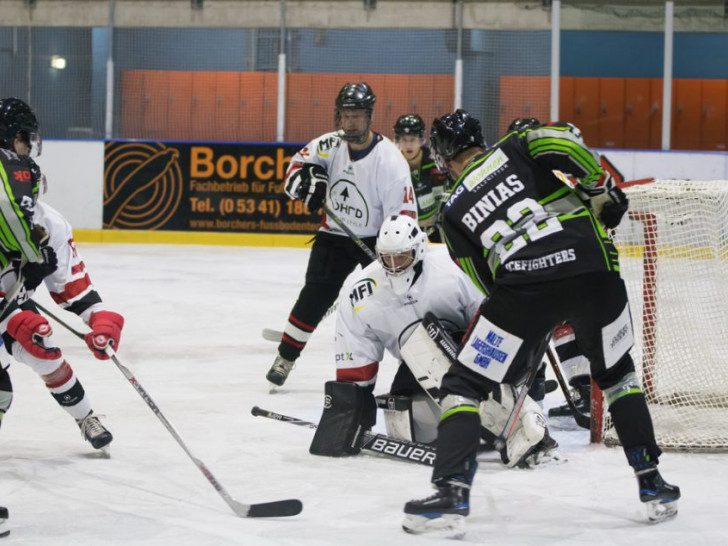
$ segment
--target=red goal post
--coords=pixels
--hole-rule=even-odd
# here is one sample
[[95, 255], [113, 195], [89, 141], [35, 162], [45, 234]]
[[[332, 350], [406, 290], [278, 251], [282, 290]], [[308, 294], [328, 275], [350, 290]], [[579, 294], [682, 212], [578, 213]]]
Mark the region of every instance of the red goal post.
[[[620, 251], [620, 270], [627, 286], [635, 331], [635, 346], [632, 350], [637, 375], [642, 385], [653, 420], [658, 444], [664, 449], [695, 451], [728, 450], [728, 180], [702, 181], [644, 179], [623, 184], [623, 188], [630, 201], [630, 210], [614, 233], [614, 239]], [[618, 444], [601, 391], [593, 384], [592, 411], [592, 441]]]

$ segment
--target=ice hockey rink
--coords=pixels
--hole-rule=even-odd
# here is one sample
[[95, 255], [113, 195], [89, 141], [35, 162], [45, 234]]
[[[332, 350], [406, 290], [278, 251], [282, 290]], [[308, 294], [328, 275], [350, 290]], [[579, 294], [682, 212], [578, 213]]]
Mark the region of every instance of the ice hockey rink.
[[[284, 387], [272, 395], [264, 375], [276, 355], [276, 345], [261, 338], [261, 328], [281, 329], [302, 282], [308, 251], [303, 249], [183, 246], [78, 244], [92, 278], [110, 307], [126, 316], [126, 323], [118, 355], [176, 428], [196, 458], [201, 459], [234, 498], [247, 504], [299, 497], [305, 508], [294, 518], [238, 519], [112, 362], [96, 361], [82, 342], [54, 323], [55, 337], [85, 387], [93, 405], [115, 437], [109, 459], [99, 458], [89, 444], [83, 441], [73, 420], [57, 406], [38, 377], [22, 364], [14, 363], [10, 369], [16, 396], [0, 430], [0, 504], [10, 508], [9, 534], [0, 544], [51, 545], [313, 545], [452, 544], [451, 540], [407, 535], [399, 528], [405, 501], [430, 495], [429, 468], [368, 454], [339, 459], [314, 457], [307, 452], [313, 430], [250, 415], [253, 405], [316, 422], [322, 410], [324, 381], [334, 378], [333, 349], [334, 317], [325, 318]], [[621, 450], [589, 444], [586, 430], [552, 430], [568, 463], [529, 470], [508, 470], [488, 454], [480, 464], [473, 490], [465, 544], [536, 545], [728, 545], [727, 454], [664, 454], [660, 467], [666, 480], [682, 487], [678, 518], [656, 525], [647, 525], [633, 475]], [[376, 393], [386, 392], [396, 366], [391, 358], [382, 364]], [[547, 395], [546, 406], [564, 403], [559, 391]], [[84, 327], [73, 314], [58, 312], [76, 327]], [[44, 306], [51, 300], [43, 289], [36, 298]]]

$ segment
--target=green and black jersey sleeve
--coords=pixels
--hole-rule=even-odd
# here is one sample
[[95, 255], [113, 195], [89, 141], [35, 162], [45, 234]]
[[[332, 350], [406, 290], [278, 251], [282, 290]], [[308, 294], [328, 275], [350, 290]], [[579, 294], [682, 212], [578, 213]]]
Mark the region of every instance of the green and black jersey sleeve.
[[2, 186], [0, 190], [0, 245], [4, 254], [18, 253], [29, 262], [35, 262], [42, 261], [38, 236], [34, 231], [32, 221], [38, 182], [37, 178], [31, 171], [31, 166], [26, 159], [6, 150], [0, 150], [0, 182]]
[[429, 148], [425, 146], [422, 149], [423, 154], [421, 164], [419, 168], [411, 171], [412, 182], [418, 207], [418, 223], [425, 224], [439, 213], [442, 195], [447, 189], [447, 177], [439, 172], [433, 159]]
[[542, 282], [593, 272], [619, 270], [617, 251], [607, 234], [586, 203], [552, 171], [560, 170], [576, 177], [587, 187], [597, 187], [605, 175], [597, 158], [571, 131], [548, 128], [510, 133], [483, 154], [473, 158], [459, 177], [443, 210], [443, 228], [451, 255], [485, 294], [496, 284], [518, 284]]

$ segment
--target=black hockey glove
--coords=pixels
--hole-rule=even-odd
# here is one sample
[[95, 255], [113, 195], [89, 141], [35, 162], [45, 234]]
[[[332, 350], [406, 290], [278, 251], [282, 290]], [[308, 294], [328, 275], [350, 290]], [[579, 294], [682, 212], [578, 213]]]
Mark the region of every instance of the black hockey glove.
[[325, 200], [328, 182], [328, 175], [325, 169], [321, 165], [310, 163], [305, 163], [297, 172], [292, 175], [286, 184], [285, 191], [290, 197], [304, 201], [310, 212], [315, 212], [322, 206]]
[[21, 271], [24, 281], [24, 286], [27, 291], [31, 291], [38, 287], [48, 275], [52, 274], [56, 269], [58, 264], [56, 254], [52, 247], [48, 246], [44, 246], [39, 249], [44, 261], [38, 262], [28, 263], [23, 267]]
[[601, 210], [600, 219], [606, 229], [615, 229], [620, 223], [622, 218], [628, 209], [629, 202], [627, 196], [619, 187], [615, 186], [607, 193], [612, 200], [605, 203]]

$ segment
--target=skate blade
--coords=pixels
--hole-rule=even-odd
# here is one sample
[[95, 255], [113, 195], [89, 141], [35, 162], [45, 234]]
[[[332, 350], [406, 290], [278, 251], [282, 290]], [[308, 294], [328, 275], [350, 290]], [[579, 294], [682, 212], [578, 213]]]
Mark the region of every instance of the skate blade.
[[104, 446], [104, 447], [97, 449], [92, 452], [86, 453], [82, 456], [88, 459], [110, 459], [111, 457], [110, 449], [108, 446]]
[[678, 511], [677, 501], [667, 502], [661, 502], [657, 500], [646, 502], [645, 506], [648, 519], [651, 523], [660, 523], [676, 516]]
[[411, 534], [426, 534], [431, 537], [461, 539], [465, 536], [465, 516], [454, 514], [444, 514], [440, 517], [430, 518], [420, 515], [406, 514], [402, 526], [404, 531]]

